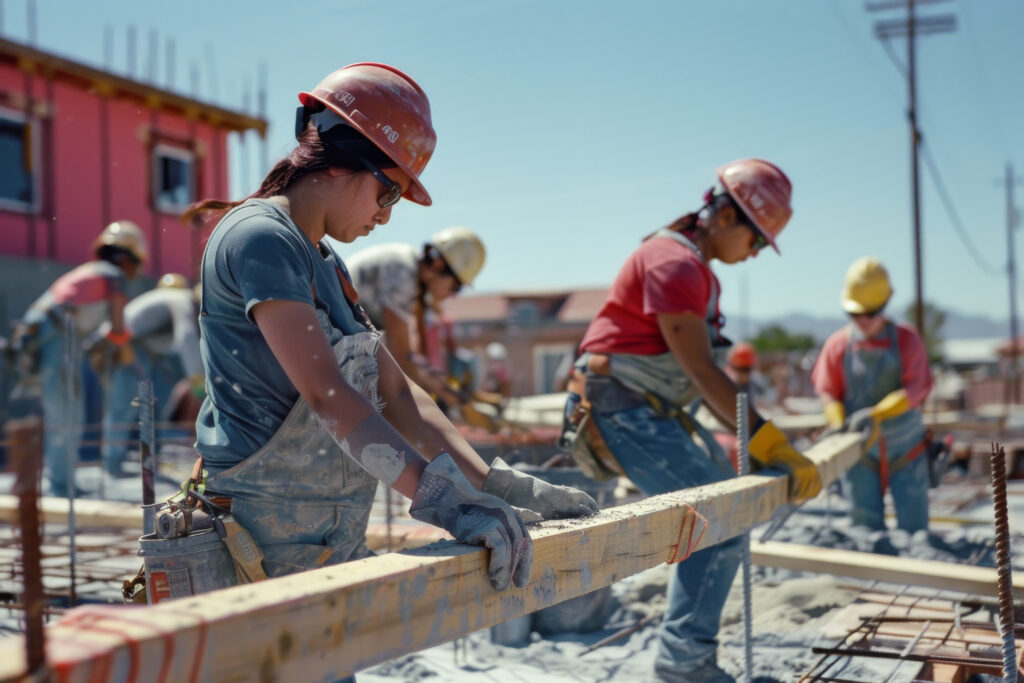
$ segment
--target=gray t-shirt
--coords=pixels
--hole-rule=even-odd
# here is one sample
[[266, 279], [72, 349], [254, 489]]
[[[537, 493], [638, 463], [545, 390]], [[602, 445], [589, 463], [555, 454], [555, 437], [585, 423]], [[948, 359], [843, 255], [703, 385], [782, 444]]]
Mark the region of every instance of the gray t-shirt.
[[[198, 415], [196, 446], [211, 474], [227, 469], [259, 449], [276, 432], [299, 396], [251, 316], [252, 307], [267, 300], [299, 301], [315, 306], [321, 328], [332, 345], [344, 336], [366, 330], [343, 291], [340, 277], [349, 278], [343, 262], [324, 241], [316, 248], [280, 206], [267, 200], [251, 199], [226, 214], [215, 228], [206, 247], [202, 266], [201, 347], [208, 395]], [[296, 331], [296, 343], [301, 343], [302, 331]]]
[[413, 246], [400, 243], [388, 243], [373, 246], [360, 251], [349, 257], [347, 263], [361, 304], [366, 310], [376, 327], [383, 329], [383, 313], [386, 307], [408, 316], [413, 316], [418, 292], [418, 261], [420, 252]]
[[175, 354], [179, 356], [185, 373], [190, 376], [203, 373], [199, 342], [199, 331], [192, 289], [158, 288], [146, 292], [133, 299], [125, 306], [124, 313], [125, 324], [132, 333], [134, 343], [141, 345], [153, 355]]

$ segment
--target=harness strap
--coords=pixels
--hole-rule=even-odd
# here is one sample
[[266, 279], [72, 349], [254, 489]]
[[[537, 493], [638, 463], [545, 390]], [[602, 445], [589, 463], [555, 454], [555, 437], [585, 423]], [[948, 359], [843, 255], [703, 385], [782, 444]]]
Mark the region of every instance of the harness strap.
[[697, 430], [696, 423], [688, 411], [681, 407], [670, 403], [664, 400], [655, 394], [648, 391], [643, 394], [654, 411], [666, 419], [677, 420], [689, 435], [693, 436]]
[[879, 436], [879, 457], [877, 461], [869, 457], [866, 452], [860, 457], [860, 462], [879, 475], [882, 494], [889, 488], [889, 482], [892, 477], [926, 452], [933, 439], [933, 434], [931, 430], [927, 430], [923, 439], [905, 453], [889, 462], [887, 451], [887, 443], [884, 436]]

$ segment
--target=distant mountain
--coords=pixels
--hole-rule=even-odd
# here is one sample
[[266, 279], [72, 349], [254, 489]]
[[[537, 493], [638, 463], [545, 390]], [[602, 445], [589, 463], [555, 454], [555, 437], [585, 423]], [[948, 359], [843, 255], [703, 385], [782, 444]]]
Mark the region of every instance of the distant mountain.
[[[755, 336], [760, 329], [776, 324], [793, 334], [809, 334], [819, 343], [823, 342], [831, 333], [848, 322], [844, 317], [814, 316], [801, 313], [792, 313], [774, 318], [745, 318], [739, 315], [728, 315], [725, 334], [734, 340]], [[1007, 321], [999, 320], [976, 314], [966, 314], [954, 311], [946, 311], [946, 319], [941, 335], [946, 339], [960, 339], [1009, 337], [1009, 326]], [[1020, 322], [1018, 328], [1024, 332], [1024, 322]]]

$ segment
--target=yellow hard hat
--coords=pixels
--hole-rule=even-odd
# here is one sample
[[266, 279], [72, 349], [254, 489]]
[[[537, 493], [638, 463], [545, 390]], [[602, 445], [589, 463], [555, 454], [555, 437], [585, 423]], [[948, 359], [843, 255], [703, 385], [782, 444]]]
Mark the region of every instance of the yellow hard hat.
[[449, 227], [437, 233], [431, 238], [430, 243], [441, 255], [446, 263], [456, 276], [461, 284], [465, 286], [471, 285], [483, 266], [486, 258], [486, 250], [481, 240], [476, 233], [466, 227]]
[[892, 294], [891, 283], [886, 269], [878, 259], [873, 257], [864, 257], [854, 262], [847, 271], [841, 297], [842, 308], [848, 313], [857, 314], [876, 312], [880, 310], [885, 306]]
[[131, 221], [125, 220], [119, 220], [111, 223], [103, 229], [92, 245], [93, 252], [97, 254], [105, 246], [116, 247], [128, 251], [140, 263], [146, 262], [148, 254], [146, 239], [138, 225]]
[[177, 273], [167, 273], [161, 276], [156, 285], [157, 288], [164, 288], [187, 289], [189, 286], [187, 279], [184, 275]]

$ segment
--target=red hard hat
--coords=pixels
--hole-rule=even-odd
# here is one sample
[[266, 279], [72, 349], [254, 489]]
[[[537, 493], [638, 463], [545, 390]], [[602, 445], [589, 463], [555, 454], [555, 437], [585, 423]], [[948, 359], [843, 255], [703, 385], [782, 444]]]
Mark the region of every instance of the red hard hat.
[[753, 369], [757, 363], [757, 358], [755, 349], [749, 342], [738, 342], [731, 347], [728, 357], [728, 361], [731, 366], [738, 369]]
[[734, 161], [718, 168], [716, 172], [721, 183], [729, 194], [753, 222], [758, 230], [779, 254], [776, 238], [786, 225], [792, 214], [791, 201], [792, 187], [788, 178], [777, 166], [764, 160], [751, 158]]
[[436, 142], [436, 134], [432, 126], [429, 102], [425, 93], [409, 76], [389, 65], [367, 62], [352, 64], [341, 68], [328, 75], [310, 92], [299, 93], [300, 102], [305, 106], [321, 103], [340, 116], [386, 154], [413, 180], [403, 197], [422, 205], [429, 205], [433, 202], [419, 179], [433, 152]]

